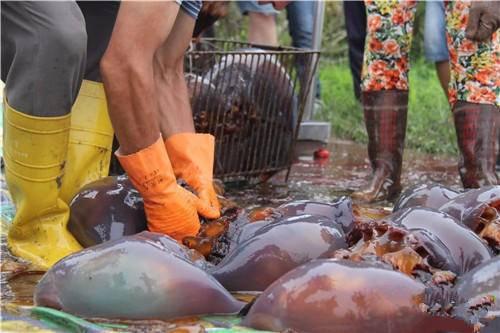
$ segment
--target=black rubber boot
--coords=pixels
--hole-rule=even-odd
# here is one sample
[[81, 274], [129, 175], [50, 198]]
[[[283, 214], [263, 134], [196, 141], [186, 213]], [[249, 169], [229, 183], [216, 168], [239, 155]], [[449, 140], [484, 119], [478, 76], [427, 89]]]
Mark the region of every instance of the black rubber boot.
[[487, 185], [498, 185], [498, 179], [495, 171], [498, 139], [497, 132], [497, 120], [499, 110], [497, 106], [484, 104], [478, 104], [460, 101], [454, 105], [453, 110], [458, 145], [460, 152], [460, 156], [458, 164], [458, 169], [464, 188], [477, 188]]
[[384, 90], [386, 91], [368, 92], [364, 92], [362, 96], [364, 111], [365, 123], [368, 135], [368, 153], [372, 168], [372, 178], [365, 188], [357, 192], [354, 192], [352, 196], [357, 199], [369, 202], [391, 199], [398, 195], [401, 191], [400, 178], [401, 174], [407, 116], [408, 102], [408, 91], [394, 90]]

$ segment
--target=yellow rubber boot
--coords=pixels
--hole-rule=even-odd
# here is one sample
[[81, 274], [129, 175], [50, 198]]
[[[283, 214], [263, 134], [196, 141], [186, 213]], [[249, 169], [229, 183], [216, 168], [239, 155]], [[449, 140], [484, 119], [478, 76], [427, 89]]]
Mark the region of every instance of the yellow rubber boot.
[[106, 99], [102, 83], [83, 80], [80, 91], [71, 113], [71, 127], [69, 137], [69, 143], [65, 168], [65, 173], [62, 184], [60, 196], [68, 205], [76, 193], [85, 185], [108, 175], [112, 148], [113, 136], [113, 129], [108, 114]]
[[14, 255], [26, 259], [43, 268], [48, 268], [63, 257], [81, 249], [79, 244], [68, 231], [66, 226], [69, 216], [69, 207], [60, 197], [61, 180], [63, 176], [69, 137], [70, 116], [41, 118], [23, 114], [13, 109], [4, 101], [4, 151], [5, 175], [8, 188], [16, 207], [16, 214], [8, 233], [8, 247]]

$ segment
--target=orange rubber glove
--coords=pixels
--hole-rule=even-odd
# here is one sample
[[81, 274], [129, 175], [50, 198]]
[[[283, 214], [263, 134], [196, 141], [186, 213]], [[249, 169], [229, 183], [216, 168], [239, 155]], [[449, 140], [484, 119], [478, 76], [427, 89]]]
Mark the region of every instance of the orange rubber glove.
[[120, 155], [119, 151], [115, 153], [125, 171], [133, 184], [143, 197], [145, 211], [148, 223], [148, 230], [155, 232], [164, 233], [181, 242], [186, 236], [196, 236], [200, 228], [200, 224], [196, 209], [198, 199], [195, 195], [178, 185], [168, 156], [161, 137], [154, 144], [131, 155]]
[[197, 209], [199, 214], [204, 217], [210, 219], [215, 219], [220, 217], [220, 205], [215, 191], [213, 185], [213, 168], [214, 160], [215, 140], [213, 136], [209, 134], [181, 133], [170, 136], [165, 142], [165, 146], [169, 157], [170, 157], [174, 171], [176, 177], [181, 178], [187, 182], [187, 184], [195, 190], [199, 198]]

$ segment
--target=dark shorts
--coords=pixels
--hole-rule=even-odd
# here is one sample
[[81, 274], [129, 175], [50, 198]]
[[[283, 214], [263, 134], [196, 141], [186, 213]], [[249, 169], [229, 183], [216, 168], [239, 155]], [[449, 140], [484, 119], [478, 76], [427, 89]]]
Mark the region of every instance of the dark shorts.
[[258, 13], [266, 15], [275, 15], [279, 12], [278, 11], [274, 9], [273, 5], [269, 3], [270, 4], [259, 4], [258, 1], [254, 0], [249, 0], [251, 1], [237, 1], [240, 11], [243, 15], [247, 15], [249, 12]]

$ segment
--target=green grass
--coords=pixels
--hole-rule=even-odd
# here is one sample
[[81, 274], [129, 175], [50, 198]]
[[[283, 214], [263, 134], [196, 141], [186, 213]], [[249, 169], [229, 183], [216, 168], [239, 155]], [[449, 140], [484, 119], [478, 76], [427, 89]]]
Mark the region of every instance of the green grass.
[[[433, 153], [456, 154], [457, 150], [456, 139], [453, 122], [447, 101], [440, 85], [433, 65], [421, 61], [414, 64], [410, 73], [410, 100], [406, 140], [406, 147], [413, 148], [424, 152]], [[335, 63], [323, 60], [320, 65], [319, 71], [322, 88], [322, 98], [326, 106], [321, 113], [317, 115], [318, 119], [331, 122], [333, 136], [340, 138], [349, 139], [360, 142], [367, 142], [366, 131], [364, 126], [362, 109], [354, 96], [350, 71], [347, 62]]]

